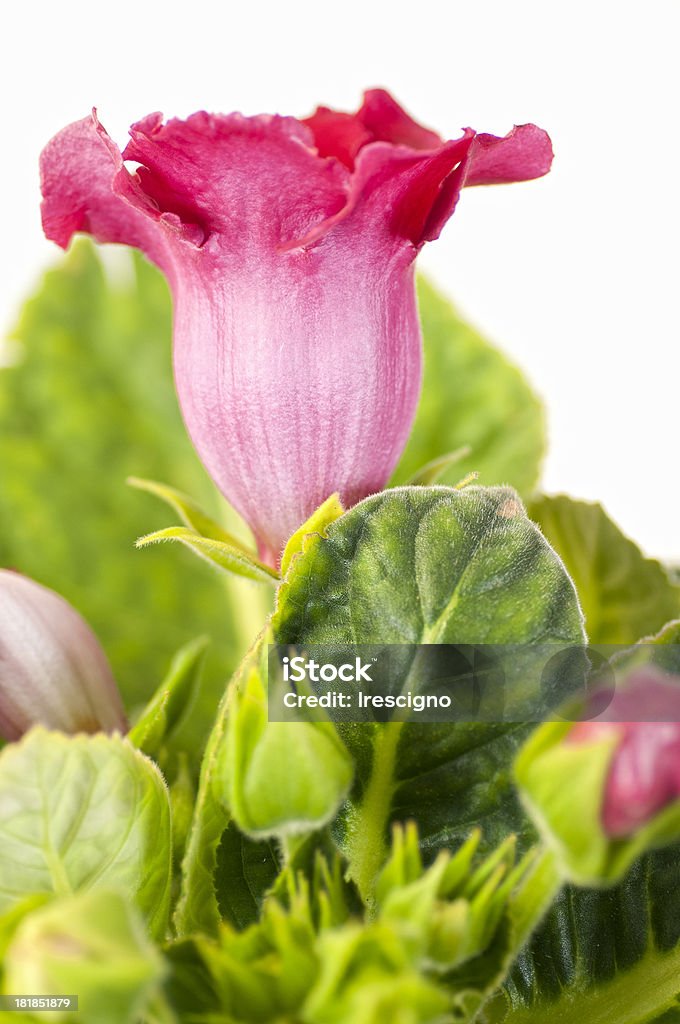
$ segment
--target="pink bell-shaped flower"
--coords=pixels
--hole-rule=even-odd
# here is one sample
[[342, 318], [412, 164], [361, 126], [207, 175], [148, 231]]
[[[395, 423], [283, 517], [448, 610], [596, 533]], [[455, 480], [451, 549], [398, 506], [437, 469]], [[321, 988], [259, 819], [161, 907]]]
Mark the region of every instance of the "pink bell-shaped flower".
[[107, 659], [94, 633], [75, 610], [59, 595], [24, 576], [8, 570], [0, 570], [0, 736], [11, 741], [18, 739], [33, 726], [38, 724], [68, 733], [107, 731], [126, 732], [128, 727], [121, 699]]
[[166, 273], [173, 295], [175, 379], [183, 415], [195, 447], [219, 488], [253, 528], [262, 558], [276, 565], [286, 540], [324, 499], [337, 490], [346, 506], [384, 487], [405, 445], [415, 412], [421, 381], [421, 339], [414, 289], [413, 262], [423, 243], [436, 238], [453, 211], [463, 186], [533, 179], [547, 173], [553, 156], [548, 135], [533, 125], [516, 126], [504, 139], [466, 129], [460, 138], [448, 142], [413, 121], [385, 91], [368, 91], [359, 112], [352, 115], [319, 108], [311, 118], [199, 114], [164, 123], [160, 114], [151, 114], [131, 127], [131, 140], [121, 155], [94, 115], [67, 127], [48, 144], [42, 156], [43, 222], [46, 235], [65, 248], [75, 232], [87, 232], [100, 242], [122, 242], [138, 247]]

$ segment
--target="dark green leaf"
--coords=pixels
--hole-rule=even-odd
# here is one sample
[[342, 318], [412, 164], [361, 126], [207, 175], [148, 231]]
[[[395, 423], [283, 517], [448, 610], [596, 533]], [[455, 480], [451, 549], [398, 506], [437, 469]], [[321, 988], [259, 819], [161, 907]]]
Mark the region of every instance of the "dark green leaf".
[[505, 994], [497, 997], [484, 1020], [491, 1024], [543, 1024], [547, 1021], [563, 1024], [645, 1024], [650, 1021], [670, 1021], [675, 1018], [662, 1016], [666, 1011], [680, 1012], [680, 846], [676, 845], [641, 858], [623, 882], [607, 892], [567, 888], [542, 926], [538, 929], [511, 975]]

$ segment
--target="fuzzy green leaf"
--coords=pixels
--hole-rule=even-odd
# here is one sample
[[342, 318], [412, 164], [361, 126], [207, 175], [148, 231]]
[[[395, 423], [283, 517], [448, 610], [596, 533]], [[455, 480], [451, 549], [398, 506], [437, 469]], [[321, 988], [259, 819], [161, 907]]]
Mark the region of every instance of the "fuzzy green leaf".
[[[552, 550], [527, 518], [516, 493], [506, 488], [456, 490], [440, 487], [391, 490], [364, 501], [329, 526], [326, 537], [300, 556], [281, 587], [273, 625], [276, 642], [296, 644], [353, 643], [578, 643], [583, 641], [582, 618], [571, 581]], [[503, 724], [430, 724], [396, 723], [338, 727], [357, 764], [357, 780], [345, 813], [337, 824], [337, 839], [349, 857], [352, 876], [367, 899], [384, 858], [389, 822], [414, 818], [428, 850], [459, 843], [472, 825], [484, 819], [486, 840], [496, 844], [510, 831], [521, 831], [528, 826], [512, 794], [510, 772], [515, 750], [526, 731], [522, 726]]]

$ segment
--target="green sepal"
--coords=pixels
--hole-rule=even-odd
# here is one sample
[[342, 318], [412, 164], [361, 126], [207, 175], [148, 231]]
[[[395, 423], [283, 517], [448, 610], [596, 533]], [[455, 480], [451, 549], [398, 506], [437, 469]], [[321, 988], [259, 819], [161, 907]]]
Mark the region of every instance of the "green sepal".
[[247, 553], [240, 547], [218, 540], [203, 536], [191, 529], [184, 527], [169, 527], [154, 532], [138, 539], [136, 543], [137, 548], [143, 548], [153, 544], [168, 541], [178, 541], [188, 547], [191, 551], [221, 570], [260, 583], [277, 584], [280, 575], [274, 570], [257, 559], [255, 555]]
[[434, 458], [421, 467], [406, 483], [416, 486], [427, 486], [437, 483], [447, 471], [458, 463], [471, 455], [471, 449], [469, 445], [465, 445], [452, 452]]
[[234, 535], [230, 533], [204, 511], [194, 499], [180, 491], [166, 484], [136, 477], [129, 477], [126, 482], [129, 486], [153, 495], [162, 500], [174, 510], [186, 526], [205, 537], [223, 542], [248, 554], [252, 553]]
[[285, 577], [294, 558], [305, 550], [314, 538], [322, 538], [326, 536], [328, 526], [345, 513], [338, 494], [333, 494], [321, 504], [308, 519], [292, 536], [287, 543], [281, 559], [281, 575]]

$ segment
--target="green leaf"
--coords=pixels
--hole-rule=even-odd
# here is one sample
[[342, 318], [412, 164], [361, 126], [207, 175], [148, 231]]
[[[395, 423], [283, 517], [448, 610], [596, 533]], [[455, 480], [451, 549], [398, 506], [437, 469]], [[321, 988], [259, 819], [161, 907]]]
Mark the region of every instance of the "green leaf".
[[680, 845], [642, 857], [619, 885], [604, 892], [568, 887], [559, 898], [554, 909], [534, 935], [510, 977], [505, 990], [494, 999], [482, 1021], [486, 1024], [542, 1024], [549, 1020], [565, 1024], [640, 1024], [676, 1020], [671, 1011], [680, 1012]]
[[125, 262], [116, 276], [105, 271], [93, 245], [81, 239], [42, 281], [34, 297], [26, 304], [14, 333], [22, 359], [0, 373], [0, 565], [16, 568], [64, 595], [93, 626], [109, 657], [130, 711], [150, 697], [177, 647], [204, 632], [214, 637], [205, 690], [195, 709], [194, 747], [199, 750], [224, 682], [262, 622], [251, 624], [250, 587], [207, 576], [196, 586], [196, 570], [188, 556], [170, 557], [162, 551], [135, 552], [134, 541], [139, 535], [166, 525], [163, 512], [124, 484], [130, 474], [171, 479], [210, 509], [220, 509], [216, 492], [190, 446], [178, 409], [171, 371], [171, 311], [168, 290], [162, 275], [139, 255], [113, 254]]
[[[50, 994], [56, 996], [78, 995], [79, 1011], [52, 1011], [46, 1016], [53, 1020], [76, 1022], [81, 1019], [99, 1024], [136, 1024], [158, 995], [166, 971], [162, 957], [146, 936], [143, 922], [135, 908], [119, 893], [100, 890], [68, 896], [54, 901], [24, 918], [17, 930], [7, 953], [5, 963], [5, 991], [12, 993]], [[38, 1021], [46, 1015], [39, 1013], [30, 1018]]]
[[214, 885], [218, 900], [221, 917], [236, 928], [241, 930], [257, 921], [264, 896], [277, 880], [281, 866], [281, 853], [275, 840], [256, 841], [241, 833], [234, 823], [230, 823], [222, 834], [217, 852]]
[[187, 527], [205, 537], [220, 541], [238, 549], [247, 554], [252, 554], [243, 544], [206, 513], [194, 499], [168, 485], [131, 476], [126, 482], [130, 486], [158, 497], [172, 508]]
[[275, 584], [279, 578], [278, 573], [258, 560], [255, 555], [249, 554], [239, 547], [203, 536], [190, 529], [183, 527], [168, 527], [139, 538], [136, 543], [137, 548], [143, 548], [166, 541], [179, 541], [194, 553], [222, 571], [260, 583]]
[[35, 728], [19, 743], [8, 745], [0, 755], [0, 913], [32, 893], [52, 892], [62, 895], [102, 888], [118, 888], [131, 896], [144, 915], [153, 933], [163, 936], [166, 927], [170, 878], [170, 820], [167, 789], [157, 768], [125, 739], [115, 736], [68, 736]]
[[151, 757], [157, 755], [162, 745], [170, 736], [186, 713], [195, 695], [208, 641], [206, 637], [201, 637], [182, 648], [174, 657], [167, 676], [129, 732], [128, 738], [132, 744]]
[[667, 621], [680, 615], [680, 588], [672, 584], [664, 567], [656, 560], [645, 558], [637, 546], [622, 533], [599, 504], [575, 500], [565, 496], [543, 497], [534, 500], [529, 507], [529, 514], [540, 526], [547, 539], [562, 558], [575, 584], [586, 618], [586, 628], [591, 643], [635, 643], [640, 637], [657, 632]]
[[[583, 641], [582, 618], [572, 584], [556, 555], [528, 519], [514, 491], [506, 488], [452, 490], [441, 487], [392, 490], [365, 500], [328, 527], [327, 537], [299, 556], [280, 589], [273, 625], [276, 642], [296, 644], [353, 643], [578, 643]], [[527, 834], [527, 824], [512, 794], [510, 766], [526, 728], [507, 724], [430, 724], [394, 723], [338, 727], [358, 766], [356, 782], [346, 809], [336, 827], [338, 840], [349, 859], [351, 873], [364, 897], [370, 900], [376, 874], [384, 861], [389, 822], [412, 818], [418, 823], [425, 849], [434, 850], [461, 842], [473, 824], [483, 821], [486, 840], [495, 846], [510, 831]]]
[[545, 426], [542, 406], [520, 371], [457, 314], [446, 299], [421, 277], [417, 285], [425, 348], [425, 369], [423, 390], [411, 437], [393, 478], [394, 485], [406, 483], [431, 462], [469, 445], [470, 454], [456, 461], [439, 478], [439, 482], [453, 485], [472, 472], [478, 472], [480, 485], [511, 484], [525, 497], [532, 493], [537, 483], [545, 447]]

